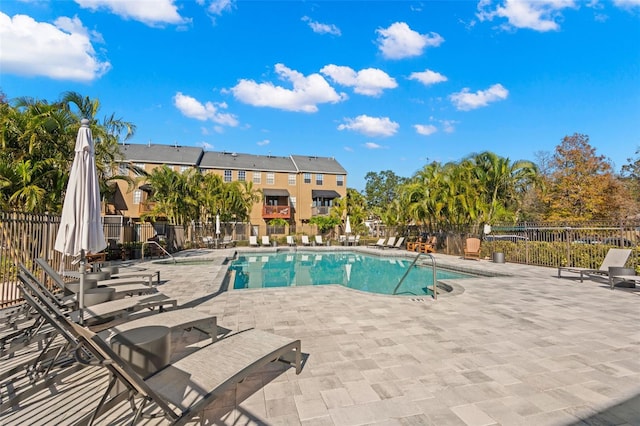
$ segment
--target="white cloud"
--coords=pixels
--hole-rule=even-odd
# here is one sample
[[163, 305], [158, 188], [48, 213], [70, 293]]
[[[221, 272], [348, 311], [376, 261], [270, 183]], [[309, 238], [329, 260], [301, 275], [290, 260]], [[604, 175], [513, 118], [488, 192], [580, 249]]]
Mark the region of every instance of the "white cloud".
[[101, 0], [75, 0], [77, 4], [84, 8], [94, 11], [102, 9], [108, 10], [124, 19], [130, 19], [141, 22], [147, 25], [152, 26], [164, 24], [182, 24], [189, 21], [179, 15], [178, 9], [173, 0], [154, 0], [153, 2], [143, 1]]
[[380, 50], [385, 58], [392, 59], [399, 59], [421, 55], [426, 47], [436, 47], [443, 43], [444, 39], [438, 34], [433, 32], [428, 35], [419, 33], [410, 29], [410, 28], [405, 22], [396, 22], [387, 28], [375, 30], [379, 34], [377, 40]]
[[225, 12], [231, 11], [235, 3], [235, 0], [212, 0], [207, 8], [207, 11], [213, 14], [217, 15], [221, 15]]
[[562, 19], [561, 10], [568, 8], [575, 8], [576, 4], [574, 0], [504, 0], [502, 5], [497, 5], [494, 10], [491, 0], [481, 0], [478, 4], [478, 12], [476, 15], [480, 21], [491, 21], [495, 18], [506, 18], [509, 22], [503, 25], [504, 29], [517, 28], [525, 28], [542, 32], [559, 30], [558, 21]]
[[635, 8], [636, 7], [640, 7], [640, 0], [614, 0], [613, 2], [615, 6], [622, 8], [629, 9]]
[[384, 147], [376, 143], [372, 142], [367, 142], [363, 145], [368, 149], [381, 149]]
[[440, 122], [442, 126], [443, 131], [446, 133], [453, 133], [455, 130], [455, 124], [458, 123], [454, 120], [441, 120]]
[[100, 34], [90, 34], [77, 17], [71, 18], [63, 17], [56, 20], [53, 24], [42, 22], [38, 22], [26, 15], [16, 15], [12, 18], [0, 12], [0, 38], [2, 45], [0, 52], [0, 67], [4, 72], [24, 76], [43, 76], [59, 80], [82, 81], [88, 82], [97, 79], [110, 70], [111, 65], [108, 61], [99, 61], [90, 38], [101, 39]]
[[281, 79], [292, 83], [293, 89], [288, 89], [280, 86], [276, 86], [272, 83], [257, 83], [252, 80], [241, 79], [236, 86], [230, 89], [237, 100], [255, 106], [276, 108], [291, 111], [318, 112], [318, 104], [325, 103], [338, 103], [348, 98], [344, 93], [338, 94], [321, 75], [316, 73], [305, 76], [301, 73], [290, 69], [282, 64], [275, 64], [275, 70]]
[[238, 126], [238, 121], [235, 115], [227, 113], [220, 112], [220, 109], [226, 109], [227, 107], [226, 103], [219, 103], [215, 104], [211, 102], [207, 102], [203, 104], [194, 98], [183, 94], [181, 92], [177, 92], [173, 99], [175, 107], [184, 115], [187, 117], [203, 121], [209, 120], [218, 124], [233, 127]]
[[378, 96], [382, 93], [384, 89], [392, 89], [398, 86], [395, 80], [382, 70], [371, 68], [364, 69], [357, 72], [349, 67], [330, 64], [322, 68], [320, 72], [330, 77], [335, 82], [345, 86], [354, 87], [354, 91], [359, 94], [371, 96]]
[[398, 123], [392, 121], [387, 117], [372, 117], [365, 115], [360, 115], [353, 119], [349, 118], [345, 118], [345, 123], [338, 126], [338, 130], [350, 130], [358, 132], [368, 136], [373, 136], [386, 137], [394, 135], [397, 131], [399, 127]]
[[316, 21], [311, 20], [311, 18], [304, 16], [301, 20], [305, 21], [314, 32], [320, 34], [329, 34], [337, 36], [341, 35], [340, 29], [336, 26], [332, 24], [326, 24], [320, 23]]
[[413, 72], [408, 78], [411, 80], [416, 80], [427, 86], [438, 83], [448, 81], [447, 77], [437, 72], [427, 69], [422, 72]]
[[486, 106], [490, 103], [506, 99], [508, 96], [509, 91], [500, 84], [495, 84], [486, 90], [480, 90], [472, 94], [467, 87], [458, 92], [451, 94], [449, 97], [458, 110], [466, 111]]
[[271, 140], [265, 139], [256, 143], [258, 144], [256, 145], [261, 146], [265, 146], [269, 144]]
[[436, 126], [432, 125], [415, 124], [414, 127], [417, 133], [421, 135], [428, 136], [437, 132], [437, 130]]
[[213, 149], [213, 145], [207, 142], [203, 141], [200, 142], [196, 144], [199, 146], [200, 146], [206, 150], [210, 150]]
[[354, 149], [350, 147], [346, 146], [344, 148], [345, 151], [350, 152], [354, 152]]

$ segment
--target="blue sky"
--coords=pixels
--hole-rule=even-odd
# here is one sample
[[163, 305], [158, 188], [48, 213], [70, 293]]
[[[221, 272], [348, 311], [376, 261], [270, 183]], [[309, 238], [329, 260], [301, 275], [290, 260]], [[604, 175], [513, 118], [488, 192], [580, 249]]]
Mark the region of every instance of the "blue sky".
[[470, 154], [488, 150], [513, 160], [536, 160], [539, 152], [552, 152], [565, 135], [586, 133], [599, 154], [610, 158], [617, 172], [640, 147], [640, 0], [430, 1], [300, 1], [166, 0], [144, 1], [102, 0], [32, 1], [4, 0], [0, 5], [0, 89], [11, 99], [22, 96], [55, 101], [67, 90], [101, 100], [100, 118], [113, 114], [138, 126], [132, 143], [175, 144], [246, 153], [281, 155], [297, 154], [335, 157], [348, 171], [348, 187], [364, 190], [366, 172], [389, 170], [407, 178], [431, 161], [457, 161]]

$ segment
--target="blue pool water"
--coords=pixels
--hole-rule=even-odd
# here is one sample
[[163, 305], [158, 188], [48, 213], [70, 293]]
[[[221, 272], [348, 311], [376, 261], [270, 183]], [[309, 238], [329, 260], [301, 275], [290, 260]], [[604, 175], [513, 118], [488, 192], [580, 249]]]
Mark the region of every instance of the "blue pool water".
[[[230, 269], [236, 271], [235, 279], [232, 284], [234, 289], [339, 284], [353, 289], [382, 294], [392, 294], [396, 286], [413, 261], [403, 258], [381, 257], [346, 251], [330, 252], [299, 252], [261, 253], [243, 253], [231, 264]], [[398, 294], [411, 295], [430, 295], [433, 282], [432, 268], [428, 267], [413, 267], [398, 290]], [[436, 279], [469, 278], [470, 275], [438, 268]]]

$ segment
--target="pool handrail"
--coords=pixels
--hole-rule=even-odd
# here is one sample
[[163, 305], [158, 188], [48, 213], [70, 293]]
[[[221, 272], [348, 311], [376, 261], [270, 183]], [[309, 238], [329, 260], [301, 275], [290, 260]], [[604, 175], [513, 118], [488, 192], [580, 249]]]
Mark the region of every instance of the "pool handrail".
[[175, 257], [171, 255], [168, 251], [157, 242], [153, 240], [150, 240], [142, 242], [141, 249], [141, 256], [143, 260], [144, 258], [144, 253], [145, 243], [146, 245], [150, 244], [154, 244], [158, 247], [167, 255], [173, 260], [173, 261], [175, 265], [176, 261]]
[[432, 265], [433, 281], [433, 296], [434, 300], [437, 300], [437, 292], [436, 267], [437, 269], [435, 257], [431, 253], [427, 253], [419, 252], [400, 280], [394, 289], [393, 295], [396, 295], [399, 288], [413, 267], [417, 262], [421, 255], [427, 256], [431, 258]]

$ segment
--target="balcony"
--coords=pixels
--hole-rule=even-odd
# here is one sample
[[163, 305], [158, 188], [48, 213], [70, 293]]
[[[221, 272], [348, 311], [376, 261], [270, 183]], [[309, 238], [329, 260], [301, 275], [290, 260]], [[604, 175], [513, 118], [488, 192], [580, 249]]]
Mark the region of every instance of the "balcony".
[[148, 212], [152, 211], [155, 206], [156, 202], [143, 202], [138, 205], [138, 214], [148, 213]]
[[312, 217], [315, 216], [321, 216], [328, 215], [332, 207], [328, 206], [314, 206], [316, 207], [312, 207]]
[[272, 205], [264, 205], [262, 211], [262, 215], [263, 219], [277, 219], [275, 218], [290, 219], [291, 217], [291, 209], [289, 206], [281, 205], [274, 206]]

